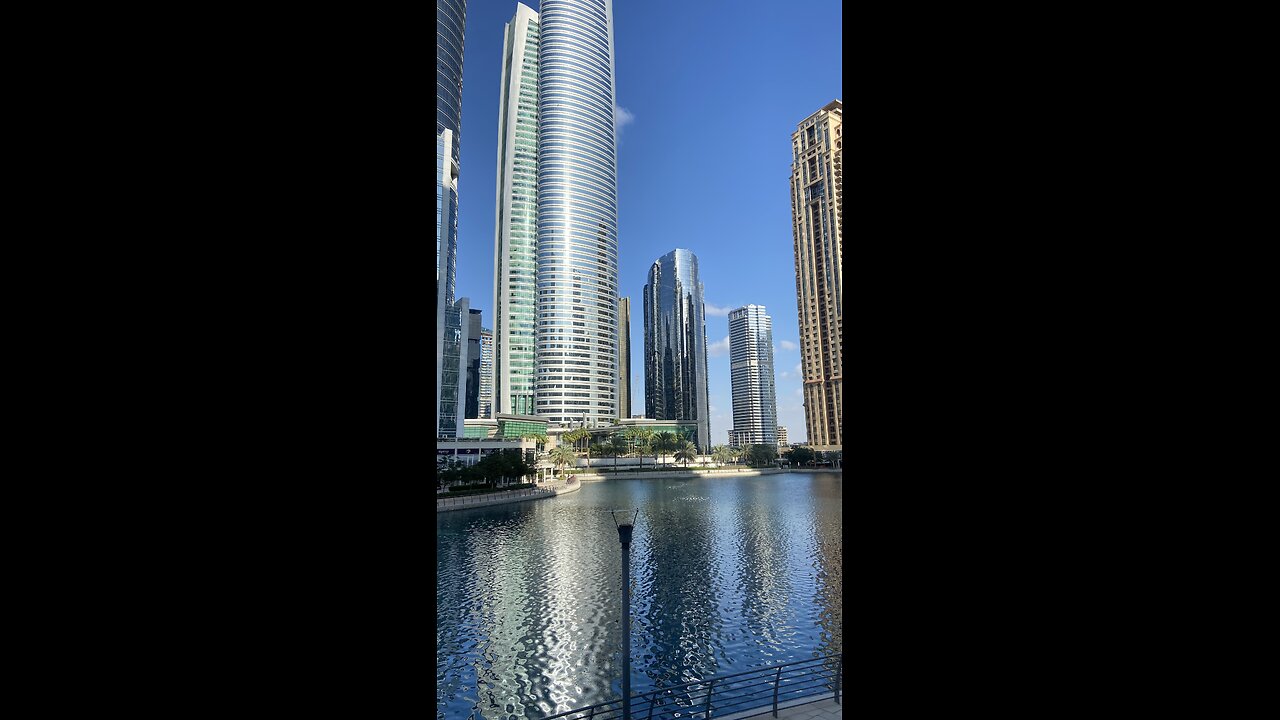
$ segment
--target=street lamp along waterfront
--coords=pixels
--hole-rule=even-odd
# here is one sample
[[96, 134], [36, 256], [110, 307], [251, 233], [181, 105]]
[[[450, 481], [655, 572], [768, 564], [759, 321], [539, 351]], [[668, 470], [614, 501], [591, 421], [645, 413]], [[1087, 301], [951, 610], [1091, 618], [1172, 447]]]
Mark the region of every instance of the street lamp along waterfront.
[[623, 720], [631, 720], [630, 663], [630, 609], [629, 578], [629, 550], [636, 517], [638, 517], [638, 508], [629, 522], [625, 519], [619, 524], [615, 512], [611, 511], [619, 534], [622, 556], [622, 604], [623, 608], [622, 623], [623, 645], [623, 673], [622, 684], [623, 706]]

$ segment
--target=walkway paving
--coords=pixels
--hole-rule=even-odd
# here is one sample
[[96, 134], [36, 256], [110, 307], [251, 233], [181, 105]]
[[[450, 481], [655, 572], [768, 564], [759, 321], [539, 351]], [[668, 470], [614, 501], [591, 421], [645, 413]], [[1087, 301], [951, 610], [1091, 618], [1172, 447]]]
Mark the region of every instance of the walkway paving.
[[[824, 699], [804, 704], [796, 704], [796, 702], [803, 702], [808, 699], [779, 704], [778, 720], [840, 720], [842, 716], [842, 705], [835, 702], [833, 696], [828, 693]], [[717, 720], [745, 720], [750, 717], [759, 720], [772, 720], [772, 706], [761, 709], [714, 718]], [[844, 702], [846, 699], [843, 693], [840, 701]]]

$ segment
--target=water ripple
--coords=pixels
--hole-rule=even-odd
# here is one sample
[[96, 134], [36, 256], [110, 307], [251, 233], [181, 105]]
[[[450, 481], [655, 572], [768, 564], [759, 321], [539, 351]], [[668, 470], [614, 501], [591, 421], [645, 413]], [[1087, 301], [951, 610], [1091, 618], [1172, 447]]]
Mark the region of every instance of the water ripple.
[[587, 484], [580, 491], [554, 499], [437, 514], [437, 719], [505, 720], [534, 719], [615, 698], [621, 694], [621, 565], [618, 537], [609, 510], [640, 510], [631, 549], [632, 639], [632, 690], [637, 692], [841, 650], [841, 475], [792, 474], [761, 477], [686, 481], [618, 480]]

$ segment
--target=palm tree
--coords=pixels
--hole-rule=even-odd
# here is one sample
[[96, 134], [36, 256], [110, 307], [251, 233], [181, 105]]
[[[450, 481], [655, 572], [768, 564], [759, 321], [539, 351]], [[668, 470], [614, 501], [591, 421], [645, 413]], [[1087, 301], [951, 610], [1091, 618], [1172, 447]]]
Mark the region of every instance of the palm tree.
[[628, 440], [620, 434], [615, 434], [610, 437], [606, 447], [613, 456], [615, 461], [614, 466], [615, 472], [617, 468], [617, 456], [624, 455], [628, 452]]
[[728, 447], [721, 445], [722, 446], [717, 446], [713, 449], [712, 458], [716, 463], [724, 464], [732, 459], [732, 453]]
[[686, 469], [688, 466], [688, 461], [695, 459], [697, 455], [697, 448], [690, 440], [683, 440], [675, 455], [675, 460], [684, 460]]
[[657, 432], [653, 437], [654, 449], [662, 452], [664, 456], [669, 451], [674, 450], [678, 447], [675, 433], [670, 431]]
[[653, 431], [648, 428], [639, 428], [633, 427], [626, 430], [626, 435], [634, 450], [640, 456], [640, 467], [643, 468], [643, 459], [645, 454], [649, 451], [649, 447], [653, 436]]
[[576, 464], [577, 454], [572, 448], [561, 444], [550, 452], [550, 458], [555, 464], [558, 470], [562, 470], [566, 465]]

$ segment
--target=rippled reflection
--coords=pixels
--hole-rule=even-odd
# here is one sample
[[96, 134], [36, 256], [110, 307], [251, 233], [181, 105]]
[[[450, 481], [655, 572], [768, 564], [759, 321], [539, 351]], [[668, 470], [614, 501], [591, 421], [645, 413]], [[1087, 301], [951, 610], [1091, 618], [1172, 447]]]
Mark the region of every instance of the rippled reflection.
[[611, 508], [640, 512], [631, 550], [632, 606], [632, 692], [841, 651], [841, 475], [789, 474], [762, 477], [706, 480], [617, 480], [585, 484], [579, 492], [553, 499], [437, 515], [437, 718], [482, 720], [536, 718], [618, 697], [621, 692], [621, 557]]

